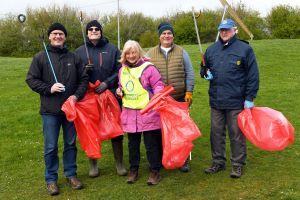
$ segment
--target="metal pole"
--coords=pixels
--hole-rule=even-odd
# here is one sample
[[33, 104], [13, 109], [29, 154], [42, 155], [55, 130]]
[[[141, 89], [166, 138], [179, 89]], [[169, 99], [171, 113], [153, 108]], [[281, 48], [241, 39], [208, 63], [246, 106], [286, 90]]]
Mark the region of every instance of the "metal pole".
[[119, 14], [120, 16], [119, 4], [119, 0], [116, 2], [118, 3], [117, 8], [118, 9], [117, 12], [117, 24], [118, 28], [117, 26], [118, 36], [118, 49], [120, 49], [120, 22], [118, 21], [120, 21], [119, 17], [120, 19]]
[[[227, 10], [227, 5], [225, 5], [224, 8], [222, 17], [221, 22], [223, 21]], [[215, 42], [217, 42], [219, 37], [219, 32], [218, 30], [217, 36]]]

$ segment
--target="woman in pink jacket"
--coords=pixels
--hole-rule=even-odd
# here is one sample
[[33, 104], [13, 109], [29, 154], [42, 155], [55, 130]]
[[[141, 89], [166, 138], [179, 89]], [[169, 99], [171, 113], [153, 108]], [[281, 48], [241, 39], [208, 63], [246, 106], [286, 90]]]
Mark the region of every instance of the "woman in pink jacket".
[[130, 170], [127, 181], [130, 184], [138, 180], [138, 173], [140, 158], [140, 148], [141, 136], [143, 134], [147, 157], [150, 167], [150, 174], [147, 183], [149, 185], [157, 185], [161, 179], [159, 172], [161, 167], [162, 153], [161, 128], [159, 115], [157, 112], [153, 111], [143, 115], [140, 114], [140, 110], [144, 108], [150, 100], [152, 96], [162, 90], [164, 87], [161, 76], [157, 68], [144, 57], [144, 52], [137, 41], [128, 40], [125, 44], [122, 53], [120, 62], [123, 64], [119, 72], [119, 87], [116, 92], [122, 99], [122, 109], [121, 120], [123, 131], [128, 134], [128, 142], [129, 154]]

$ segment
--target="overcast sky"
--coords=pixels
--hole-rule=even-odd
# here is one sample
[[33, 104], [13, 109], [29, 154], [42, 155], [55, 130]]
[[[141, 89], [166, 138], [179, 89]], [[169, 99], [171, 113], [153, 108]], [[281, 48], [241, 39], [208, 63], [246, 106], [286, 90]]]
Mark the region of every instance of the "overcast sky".
[[[217, 0], [120, 0], [120, 8], [128, 12], [143, 12], [146, 16], [158, 17], [178, 11], [186, 11], [191, 10], [192, 6], [194, 6], [196, 10], [205, 9], [212, 9], [221, 8], [222, 4]], [[41, 0], [5, 0], [5, 3], [2, 2], [0, 9], [0, 16], [2, 17], [9, 13], [17, 14], [21, 13], [25, 13], [26, 8], [29, 7], [33, 8], [46, 7], [53, 4], [62, 5], [66, 4], [67, 5], [78, 8], [88, 14], [91, 14], [96, 12], [102, 14], [109, 14], [117, 11], [117, 0]], [[244, 3], [249, 7], [260, 12], [262, 16], [267, 15], [271, 8], [277, 5], [282, 4], [287, 4], [292, 6], [296, 6], [300, 7], [300, 0], [242, 0], [240, 1]], [[239, 2], [240, 0], [227, 0], [229, 4]]]

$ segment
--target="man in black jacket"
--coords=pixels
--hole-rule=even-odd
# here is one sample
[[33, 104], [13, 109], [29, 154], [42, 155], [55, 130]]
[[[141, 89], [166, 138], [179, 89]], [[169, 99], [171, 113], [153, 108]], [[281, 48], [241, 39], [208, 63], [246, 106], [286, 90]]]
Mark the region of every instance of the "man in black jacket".
[[[91, 20], [86, 26], [86, 32], [88, 40], [86, 44], [89, 56], [92, 63], [92, 70], [88, 70], [89, 78], [89, 82], [95, 83], [98, 79], [101, 83], [95, 90], [96, 93], [100, 94], [107, 89], [111, 90], [114, 94], [117, 87], [117, 82], [118, 72], [120, 68], [120, 64], [118, 60], [120, 59], [120, 51], [113, 45], [109, 43], [108, 39], [104, 37], [101, 24], [96, 20]], [[117, 173], [122, 176], [127, 174], [127, 171], [123, 163], [123, 136], [119, 136], [111, 140], [116, 164]], [[89, 175], [91, 177], [95, 177], [99, 176], [99, 170], [97, 166], [97, 159], [89, 159], [90, 166]], [[89, 64], [85, 48], [85, 45], [82, 45], [74, 52], [79, 55], [85, 65]], [[86, 68], [89, 69], [90, 66]]]
[[205, 170], [205, 173], [213, 174], [225, 169], [226, 157], [225, 158], [226, 135], [226, 125], [229, 133], [231, 152], [231, 159], [232, 169], [230, 177], [235, 178], [241, 178], [243, 166], [246, 160], [246, 141], [245, 137], [240, 130], [238, 126], [237, 119], [238, 114], [245, 108], [252, 108], [254, 105], [253, 101], [256, 96], [259, 86], [259, 75], [258, 68], [254, 52], [247, 42], [240, 40], [236, 37], [236, 26], [234, 21], [230, 19], [223, 20], [218, 28], [220, 35], [219, 40], [208, 48], [204, 55], [206, 66], [202, 66], [201, 72], [201, 76], [210, 82], [209, 92], [211, 112], [211, 131], [210, 135], [212, 156], [213, 161], [212, 166]]
[[[45, 176], [45, 180], [47, 184], [47, 189], [50, 195], [55, 195], [59, 193], [59, 190], [57, 185], [59, 160], [58, 157], [58, 138], [61, 125], [63, 129], [64, 146], [63, 159], [64, 173], [73, 189], [81, 189], [83, 186], [81, 182], [76, 178], [76, 172], [77, 168], [76, 161], [77, 152], [76, 143], [76, 132], [73, 123], [67, 121], [66, 117], [61, 110], [62, 105], [70, 96], [75, 101], [81, 99], [84, 95], [87, 88], [88, 80], [88, 76], [83, 71], [83, 66], [79, 57], [68, 51], [64, 45], [66, 40], [67, 32], [64, 26], [59, 23], [53, 23], [48, 30], [48, 35], [50, 43], [47, 47], [49, 58], [46, 51], [42, 51], [35, 55], [33, 59], [26, 78], [26, 82], [32, 90], [40, 94], [41, 105], [40, 108], [40, 114], [42, 114], [44, 142]], [[52, 67], [50, 61], [51, 59]]]

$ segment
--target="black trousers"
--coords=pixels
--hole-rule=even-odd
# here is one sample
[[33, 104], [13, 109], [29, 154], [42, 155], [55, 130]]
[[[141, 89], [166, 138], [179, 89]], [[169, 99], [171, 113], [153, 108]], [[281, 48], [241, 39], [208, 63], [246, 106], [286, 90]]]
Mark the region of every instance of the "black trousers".
[[243, 166], [245, 162], [247, 156], [246, 151], [246, 138], [242, 133], [238, 126], [237, 118], [238, 114], [242, 111], [242, 109], [234, 110], [223, 110], [211, 108], [211, 131], [210, 136], [211, 148], [213, 163], [218, 164], [225, 166], [226, 160], [226, 149], [225, 151], [226, 143], [226, 127], [227, 125], [230, 140], [231, 156], [230, 160], [232, 165]]
[[118, 136], [114, 138], [111, 139], [112, 144], [114, 142], [122, 142], [123, 140], [123, 135], [119, 135], [121, 136]]
[[161, 169], [162, 165], [162, 138], [161, 131], [160, 129], [158, 130], [154, 130], [135, 133], [128, 133], [128, 140], [129, 156], [130, 170], [132, 171], [136, 171], [139, 169], [140, 155], [140, 150], [141, 136], [143, 135], [144, 139], [144, 143], [146, 148], [147, 161], [148, 160], [150, 167], [149, 165], [150, 170], [154, 171], [158, 171]]

